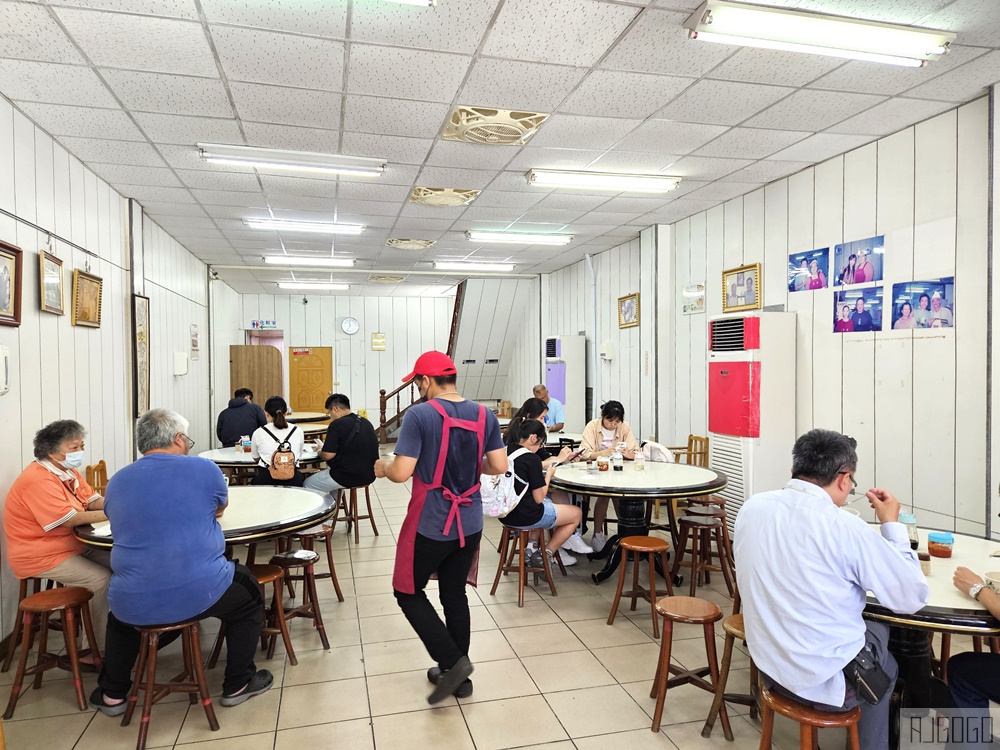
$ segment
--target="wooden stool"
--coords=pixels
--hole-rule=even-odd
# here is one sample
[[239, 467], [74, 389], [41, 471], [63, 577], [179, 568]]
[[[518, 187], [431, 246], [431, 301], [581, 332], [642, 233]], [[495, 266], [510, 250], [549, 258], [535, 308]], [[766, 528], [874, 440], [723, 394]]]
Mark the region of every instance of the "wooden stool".
[[[34, 624], [32, 631], [26, 633], [25, 643], [22, 644], [22, 620], [21, 616], [16, 616], [13, 631], [8, 642], [7, 651], [0, 672], [7, 672], [12, 664], [15, 651], [20, 644], [29, 649], [33, 641], [34, 632], [38, 629], [38, 623]], [[18, 604], [28, 596], [28, 587], [30, 582], [34, 595], [46, 588], [52, 589], [54, 582], [50, 580], [45, 588], [43, 578], [32, 577], [25, 579], [19, 579]], [[53, 629], [54, 622], [48, 626]]]
[[319, 559], [319, 555], [313, 551], [304, 549], [293, 551], [283, 552], [275, 555], [270, 559], [270, 564], [282, 567], [286, 580], [290, 575], [289, 571], [294, 568], [303, 567], [303, 572], [300, 577], [303, 582], [302, 602], [299, 606], [284, 610], [284, 618], [288, 620], [298, 617], [305, 617], [311, 619], [319, 633], [324, 649], [331, 649], [325, 630], [318, 601], [315, 579], [314, 565]]
[[[689, 595], [693, 598], [702, 573], [706, 573], [705, 582], [709, 582], [708, 575], [709, 571], [722, 572], [730, 595], [734, 595], [732, 559], [725, 521], [720, 518], [685, 515], [678, 519], [679, 533], [679, 551], [671, 572], [675, 576], [682, 564], [691, 568], [691, 575]], [[714, 538], [717, 548], [718, 566], [712, 563], [711, 542]], [[691, 543], [691, 562], [683, 562], [689, 538]]]
[[[135, 626], [141, 636], [135, 675], [127, 700], [127, 707], [120, 726], [128, 726], [133, 715], [140, 690], [145, 690], [137, 746], [137, 750], [143, 750], [146, 744], [152, 706], [163, 698], [175, 692], [188, 693], [190, 704], [194, 705], [200, 697], [211, 731], [218, 731], [219, 726], [209, 694], [204, 672], [200, 646], [199, 621], [194, 620], [168, 625]], [[156, 683], [156, 664], [159, 639], [162, 634], [180, 631], [183, 650], [184, 672], [165, 683]], [[145, 683], [141, 678], [145, 671]]]
[[[537, 585], [539, 575], [544, 575], [549, 584], [551, 595], [558, 596], [554, 583], [549, 564], [549, 555], [542, 548], [543, 566], [539, 567], [528, 566], [524, 551], [530, 535], [538, 530], [522, 530], [509, 528], [504, 526], [500, 544], [501, 552], [497, 573], [490, 594], [495, 595], [502, 574], [506, 575], [511, 571], [517, 571], [519, 576], [518, 587], [518, 606], [523, 608], [526, 574], [530, 573], [534, 574], [535, 585]], [[556, 560], [563, 575], [566, 575], [564, 566], [561, 560], [557, 555]], [[544, 543], [544, 532], [541, 538]]]
[[[297, 659], [294, 653], [287, 627], [282, 599], [282, 589], [284, 569], [276, 565], [260, 565], [254, 564], [247, 566], [256, 578], [266, 598], [266, 585], [270, 582], [273, 586], [273, 593], [270, 607], [265, 609], [261, 634], [262, 648], [267, 648], [267, 659], [273, 658], [277, 636], [281, 635], [290, 663], [297, 666]], [[215, 667], [219, 658], [227, 629], [226, 623], [222, 622], [207, 665], [210, 670]]]
[[[724, 702], [751, 706], [751, 719], [756, 719], [759, 711], [757, 694], [758, 674], [756, 666], [751, 658], [750, 675], [750, 692], [746, 694], [725, 693], [726, 689], [735, 641], [739, 640], [745, 643], [746, 639], [742, 614], [737, 613], [726, 618], [723, 622], [725, 637], [723, 657], [713, 703], [708, 717], [701, 733], [703, 737], [710, 738], [713, 727]], [[727, 733], [724, 727], [726, 741], [734, 741], [731, 732]], [[738, 598], [734, 608], [739, 609]]]
[[[667, 688], [677, 686], [689, 683], [714, 694], [719, 680], [719, 675], [715, 639], [714, 623], [722, 619], [722, 610], [715, 604], [706, 600], [689, 597], [673, 596], [656, 601], [655, 610], [658, 615], [664, 618], [660, 652], [650, 696], [656, 698], [654, 714], [651, 728], [654, 733], [659, 731]], [[673, 623], [698, 624], [703, 625], [708, 665], [699, 669], [684, 671], [670, 662], [672, 643]], [[720, 716], [727, 738], [732, 733], [724, 703], [720, 709]], [[706, 673], [711, 675], [711, 683], [702, 678]], [[671, 679], [670, 674], [677, 675]]]
[[[358, 522], [365, 519], [369, 520], [375, 536], [379, 535], [373, 516], [370, 498], [370, 485], [365, 485], [364, 489], [367, 508], [367, 515], [358, 515], [358, 487], [347, 488], [338, 490], [336, 507], [330, 523], [331, 530], [335, 528], [343, 509], [344, 519], [348, 525], [348, 532], [354, 527], [354, 542], [359, 544], [359, 531]], [[349, 497], [345, 496], [345, 492], [349, 492]]]
[[[13, 716], [25, 676], [34, 676], [33, 690], [41, 687], [43, 673], [50, 669], [59, 667], [59, 655], [47, 651], [50, 614], [61, 611], [64, 625], [63, 631], [79, 707], [81, 711], [87, 709], [80, 670], [79, 656], [93, 653], [100, 660], [100, 653], [97, 647], [88, 604], [94, 595], [90, 590], [80, 587], [62, 587], [39, 592], [23, 599], [18, 606], [19, 616], [24, 618], [22, 632], [27, 643], [22, 649], [12, 685], [10, 697], [3, 718], [8, 720]], [[36, 664], [28, 669], [27, 664], [34, 622], [36, 615], [40, 615], [39, 644]], [[76, 625], [78, 616], [81, 620], [90, 649], [82, 652], [78, 650]]]
[[[332, 582], [339, 601], [344, 603], [345, 599], [342, 593], [336, 573], [333, 556], [332, 541], [333, 526], [327, 524], [296, 532], [294, 537], [300, 541], [301, 547], [305, 550], [314, 551], [314, 545], [317, 540], [325, 542], [328, 564], [330, 569], [330, 573], [315, 573], [314, 576], [316, 580], [329, 578]], [[296, 580], [301, 580], [300, 576], [292, 576]]]
[[845, 727], [848, 729], [848, 750], [859, 750], [858, 722], [861, 716], [861, 709], [857, 707], [841, 712], [831, 712], [818, 710], [762, 686], [760, 692], [763, 709], [760, 750], [770, 750], [775, 712], [787, 717], [800, 724], [800, 750], [815, 750], [818, 741], [817, 728]]
[[[641, 597], [650, 602], [653, 624], [653, 638], [659, 638], [659, 626], [655, 605], [657, 598], [662, 595], [673, 596], [673, 589], [669, 572], [667, 557], [669, 544], [661, 538], [645, 536], [631, 536], [620, 539], [622, 555], [618, 585], [607, 623], [609, 625], [613, 624], [622, 595], [631, 598], [630, 611], [635, 611], [637, 599]], [[649, 570], [650, 589], [644, 589], [639, 583], [639, 571], [640, 557], [641, 553], [646, 553]], [[656, 587], [656, 574], [655, 559], [659, 554], [667, 586], [666, 591], [659, 591]], [[623, 593], [629, 551], [633, 553], [633, 571], [632, 590]]]

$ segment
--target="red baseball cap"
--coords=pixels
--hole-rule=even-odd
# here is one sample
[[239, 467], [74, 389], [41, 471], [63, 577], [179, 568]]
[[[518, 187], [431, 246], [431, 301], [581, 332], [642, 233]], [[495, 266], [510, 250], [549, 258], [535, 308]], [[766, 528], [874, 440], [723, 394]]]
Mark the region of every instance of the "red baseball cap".
[[405, 383], [412, 381], [417, 375], [426, 376], [444, 376], [457, 374], [457, 370], [452, 359], [443, 352], [433, 350], [424, 353], [417, 358], [413, 371], [401, 380]]

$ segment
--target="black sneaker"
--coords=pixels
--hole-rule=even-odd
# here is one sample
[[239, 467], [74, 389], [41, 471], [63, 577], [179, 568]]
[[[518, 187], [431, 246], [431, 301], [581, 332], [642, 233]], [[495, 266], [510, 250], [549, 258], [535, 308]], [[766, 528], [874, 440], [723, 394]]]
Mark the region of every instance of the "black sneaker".
[[536, 550], [526, 561], [526, 567], [540, 568], [544, 568], [543, 552], [540, 550]]
[[125, 713], [128, 703], [126, 699], [120, 703], [112, 705], [105, 703], [103, 692], [101, 688], [97, 687], [91, 694], [89, 700], [91, 707], [96, 709], [106, 716], [113, 717], [120, 716]]
[[[466, 679], [453, 694], [457, 698], [469, 698], [473, 693], [473, 683], [471, 679]], [[427, 674], [427, 678], [429, 682], [435, 685], [440, 681], [442, 670], [438, 667], [433, 667], [428, 669]]]
[[474, 667], [467, 656], [462, 656], [451, 669], [441, 672], [434, 689], [427, 699], [429, 704], [437, 703], [449, 696], [455, 695], [460, 687], [472, 674]]
[[228, 695], [224, 693], [220, 701], [221, 705], [227, 707], [232, 707], [240, 704], [256, 696], [265, 692], [271, 688], [273, 683], [273, 675], [267, 670], [258, 670], [243, 691], [234, 695]]

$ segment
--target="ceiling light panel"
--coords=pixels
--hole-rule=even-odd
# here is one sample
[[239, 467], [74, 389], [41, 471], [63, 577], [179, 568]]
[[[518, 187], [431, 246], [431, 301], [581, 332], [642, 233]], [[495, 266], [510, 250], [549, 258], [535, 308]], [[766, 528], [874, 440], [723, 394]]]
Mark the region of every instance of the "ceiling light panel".
[[353, 267], [357, 261], [352, 258], [313, 257], [301, 256], [279, 255], [263, 256], [264, 264], [274, 265], [291, 266], [314, 267]]
[[497, 232], [468, 230], [466, 234], [467, 239], [474, 242], [489, 243], [499, 243], [529, 245], [566, 245], [572, 241], [574, 235], [548, 234], [535, 234], [512, 232]]
[[365, 231], [366, 226], [361, 225], [292, 221], [276, 219], [246, 219], [242, 223], [250, 229], [261, 230], [268, 230], [286, 232], [293, 232], [327, 234], [339, 234], [358, 235]]
[[465, 262], [434, 262], [434, 270], [460, 272], [510, 272], [515, 268], [514, 264], [506, 263], [487, 263]]
[[235, 166], [283, 170], [321, 174], [364, 176], [378, 177], [385, 171], [386, 159], [337, 155], [312, 152], [207, 143], [197, 143], [202, 158], [209, 163]]
[[650, 193], [665, 193], [676, 188], [681, 178], [664, 176], [575, 171], [539, 170], [530, 170], [526, 176], [528, 183], [535, 186], [550, 188], [564, 188], [586, 190]]
[[350, 289], [350, 284], [336, 283], [312, 282], [278, 282], [277, 286], [281, 289], [299, 291], [346, 291]]

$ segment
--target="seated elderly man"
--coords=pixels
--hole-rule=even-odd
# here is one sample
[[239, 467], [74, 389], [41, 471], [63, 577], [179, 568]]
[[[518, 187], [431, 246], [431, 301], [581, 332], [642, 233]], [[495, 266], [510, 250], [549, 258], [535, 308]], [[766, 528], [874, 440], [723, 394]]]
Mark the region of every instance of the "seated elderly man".
[[[835, 711], [861, 705], [860, 744], [864, 750], [883, 750], [888, 747], [889, 701], [898, 668], [887, 647], [888, 626], [863, 619], [867, 591], [873, 592], [881, 604], [899, 613], [913, 613], [927, 604], [929, 591], [915, 552], [910, 549], [907, 531], [898, 520], [900, 503], [888, 490], [874, 488], [865, 493], [881, 524], [878, 530], [841, 509], [856, 484], [854, 477], [858, 462], [855, 439], [827, 430], [815, 429], [799, 437], [793, 448], [792, 478], [783, 489], [753, 495], [742, 507], [735, 522], [734, 551], [748, 647], [768, 686], [822, 710]], [[858, 664], [874, 667], [862, 673], [873, 694], [869, 694], [853, 675]]]
[[187, 455], [195, 443], [187, 436], [188, 420], [167, 409], [153, 409], [140, 416], [136, 425], [136, 442], [142, 457], [113, 476], [107, 488], [106, 511], [113, 529], [112, 576], [109, 591], [110, 610], [105, 657], [97, 687], [90, 697], [91, 705], [110, 717], [124, 713], [134, 664], [139, 650], [140, 635], [133, 626], [174, 623], [192, 619], [219, 618], [226, 626], [227, 659], [221, 704], [232, 707], [270, 689], [274, 677], [266, 670], [257, 671], [253, 660], [263, 618], [263, 600], [257, 580], [247, 568], [226, 559], [224, 535], [218, 521], [227, 506], [228, 489], [220, 469], [210, 461]]
[[94, 595], [90, 605], [98, 645], [103, 646], [108, 607], [107, 594], [110, 577], [110, 553], [104, 550], [88, 549], [74, 537], [74, 527], [105, 520], [103, 497], [90, 487], [77, 469], [85, 462], [84, 439], [86, 432], [82, 425], [72, 420], [58, 420], [39, 430], [34, 437], [34, 461], [23, 470], [9, 490], [4, 511], [4, 522], [8, 545], [8, 559], [13, 574], [20, 579], [35, 577], [53, 580], [68, 586], [80, 586], [91, 590]]

